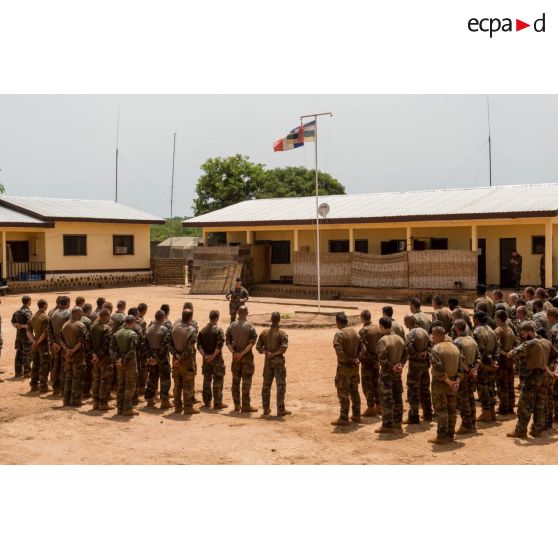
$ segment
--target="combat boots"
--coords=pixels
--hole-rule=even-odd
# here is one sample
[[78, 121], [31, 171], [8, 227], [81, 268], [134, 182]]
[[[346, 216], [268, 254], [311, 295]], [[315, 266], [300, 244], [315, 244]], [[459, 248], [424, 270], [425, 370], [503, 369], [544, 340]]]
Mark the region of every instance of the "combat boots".
[[192, 407], [186, 407], [183, 412], [184, 416], [185, 415], [199, 414], [201, 412], [199, 409]]
[[456, 433], [456, 434], [461, 435], [475, 433], [476, 431], [476, 429], [474, 427], [468, 426], [462, 424]]
[[120, 414], [127, 417], [135, 416], [139, 415], [139, 413], [133, 409], [125, 409], [127, 410], [123, 410]]
[[391, 427], [382, 425], [377, 429], [375, 431], [376, 433], [383, 434], [393, 433], [394, 429]]
[[109, 405], [108, 403], [99, 403], [98, 411], [108, 411], [114, 409], [114, 407]]
[[360, 415], [352, 415], [350, 420], [356, 423], [362, 423]]
[[265, 416], [270, 415], [271, 413], [271, 408], [267, 407], [265, 407], [262, 414]]
[[98, 400], [95, 400], [93, 401], [92, 410], [95, 410], [93, 411], [99, 410], [100, 404]]
[[507, 437], [514, 438], [527, 439], [528, 437], [526, 432], [524, 433], [519, 432], [516, 430], [512, 431], [514, 432], [508, 433], [507, 432]]
[[293, 413], [289, 410], [285, 409], [281, 411], [278, 411], [277, 416], [279, 417], [288, 416], [286, 415], [290, 415]]
[[419, 416], [410, 416], [405, 420], [402, 422], [405, 424], [420, 424], [420, 420]]
[[483, 409], [480, 415], [477, 419], [477, 421], [482, 422], [492, 422], [491, 410]]
[[162, 400], [160, 404], [160, 409], [162, 410], [169, 409], [172, 407], [169, 401], [170, 400]]
[[250, 406], [247, 407], [242, 409], [241, 412], [246, 413], [250, 413], [257, 412], [258, 410], [257, 408]]
[[37, 385], [32, 385], [34, 386], [30, 386], [30, 392], [38, 392], [39, 390], [39, 386]]
[[350, 424], [350, 420], [340, 418], [336, 420], [331, 422], [331, 425], [336, 426], [349, 426]]
[[214, 403], [213, 408], [216, 410], [220, 410], [226, 408], [228, 408], [228, 404], [220, 403], [221, 404]]
[[235, 404], [234, 407], [234, 412], [241, 412], [241, 408], [240, 404]]
[[39, 392], [41, 394], [45, 394], [49, 392], [49, 390], [48, 386], [44, 386], [46, 387], [40, 387]]
[[149, 398], [151, 399], [146, 399], [146, 407], [154, 407], [156, 403], [154, 398]]
[[497, 416], [495, 407], [492, 407], [490, 410], [490, 418], [491, 422], [496, 422], [497, 420]]
[[450, 443], [450, 440], [447, 438], [436, 436], [438, 437], [428, 440], [429, 443], [442, 445], [446, 445]]
[[377, 416], [376, 407], [377, 406], [368, 406], [362, 415], [362, 416], [367, 417], [373, 417]]
[[183, 407], [181, 406], [175, 406], [175, 408], [174, 412], [178, 414], [181, 414], [183, 411]]

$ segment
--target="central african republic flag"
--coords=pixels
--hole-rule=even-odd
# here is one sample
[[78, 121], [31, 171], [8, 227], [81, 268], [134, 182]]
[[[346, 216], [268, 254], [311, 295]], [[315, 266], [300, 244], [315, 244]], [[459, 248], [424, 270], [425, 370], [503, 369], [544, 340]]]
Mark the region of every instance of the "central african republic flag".
[[286, 137], [278, 140], [274, 142], [273, 147], [274, 151], [285, 151], [303, 146], [305, 142], [314, 142], [316, 134], [316, 123], [314, 119], [313, 121], [307, 123], [299, 126], [291, 130]]

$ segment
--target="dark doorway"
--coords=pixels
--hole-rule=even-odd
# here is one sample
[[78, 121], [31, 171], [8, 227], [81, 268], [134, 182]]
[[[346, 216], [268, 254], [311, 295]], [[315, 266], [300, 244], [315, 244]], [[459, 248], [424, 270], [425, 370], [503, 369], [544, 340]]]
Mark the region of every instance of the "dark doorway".
[[12, 260], [14, 263], [27, 262], [29, 261], [29, 241], [6, 241], [10, 248], [12, 256]]
[[500, 287], [513, 287], [513, 280], [510, 267], [511, 252], [516, 249], [516, 238], [500, 238]]
[[486, 284], [486, 239], [478, 239], [477, 248], [478, 260], [477, 264], [478, 274], [478, 284]]

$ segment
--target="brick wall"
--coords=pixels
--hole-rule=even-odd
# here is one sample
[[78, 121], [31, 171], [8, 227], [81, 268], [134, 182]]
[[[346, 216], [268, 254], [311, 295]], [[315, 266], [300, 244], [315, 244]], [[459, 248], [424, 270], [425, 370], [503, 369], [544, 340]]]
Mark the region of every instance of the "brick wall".
[[180, 258], [154, 258], [152, 261], [153, 277], [154, 283], [164, 285], [186, 285], [186, 259]]

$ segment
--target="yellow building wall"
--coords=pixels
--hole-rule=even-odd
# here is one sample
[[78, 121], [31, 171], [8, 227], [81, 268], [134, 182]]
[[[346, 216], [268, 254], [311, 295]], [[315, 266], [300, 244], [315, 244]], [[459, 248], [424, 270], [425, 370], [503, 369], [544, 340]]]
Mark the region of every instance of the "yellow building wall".
[[233, 243], [237, 243], [246, 244], [246, 242], [247, 236], [245, 231], [230, 231], [228, 232], [227, 233], [227, 244]]
[[[56, 222], [54, 228], [45, 230], [45, 245], [46, 271], [62, 271], [103, 270], [150, 269], [150, 225], [146, 224], [67, 222]], [[87, 235], [87, 256], [64, 256], [63, 245], [63, 238], [64, 234], [80, 234]], [[113, 255], [113, 237], [115, 235], [134, 235], [134, 255]]]
[[421, 239], [432, 238], [448, 238], [448, 249], [453, 250], [471, 250], [471, 227], [411, 227], [411, 237]]

